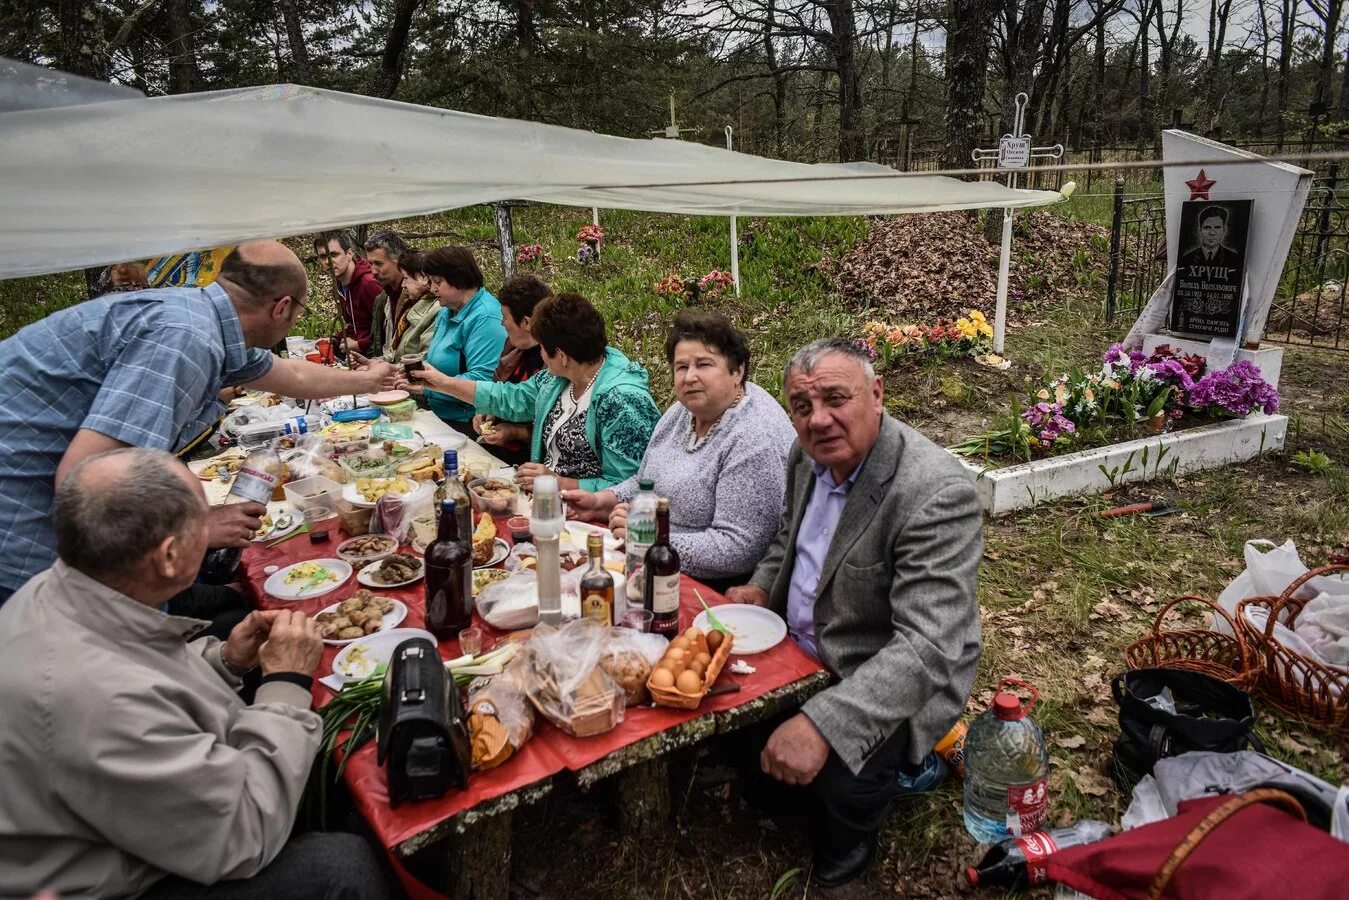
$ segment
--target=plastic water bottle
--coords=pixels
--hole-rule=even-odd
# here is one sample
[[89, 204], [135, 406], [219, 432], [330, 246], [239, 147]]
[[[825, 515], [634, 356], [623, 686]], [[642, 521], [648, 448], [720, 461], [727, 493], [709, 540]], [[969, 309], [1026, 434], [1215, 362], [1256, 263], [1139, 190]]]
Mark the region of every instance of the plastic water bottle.
[[1105, 823], [1092, 820], [1082, 820], [1069, 827], [1046, 830], [1010, 839], [992, 847], [977, 866], [968, 868], [966, 874], [971, 884], [977, 886], [994, 886], [1021, 889], [1047, 881], [1046, 863], [1050, 854], [1069, 847], [1093, 843], [1111, 835], [1111, 827]]
[[647, 551], [656, 540], [657, 523], [656, 516], [658, 498], [654, 490], [654, 482], [650, 479], [640, 479], [639, 490], [630, 501], [627, 524], [625, 559], [625, 590], [629, 608], [643, 608], [645, 584], [644, 586], [643, 568]]
[[991, 709], [980, 715], [970, 727], [965, 744], [964, 819], [968, 832], [982, 843], [995, 844], [1040, 830], [1046, 819], [1049, 806], [1048, 788], [1049, 756], [1043, 733], [1029, 713], [1038, 699], [1038, 692], [1031, 688], [1034, 697], [1026, 707], [1017, 695], [1002, 689], [1005, 684], [1022, 684], [1004, 679], [995, 695]]

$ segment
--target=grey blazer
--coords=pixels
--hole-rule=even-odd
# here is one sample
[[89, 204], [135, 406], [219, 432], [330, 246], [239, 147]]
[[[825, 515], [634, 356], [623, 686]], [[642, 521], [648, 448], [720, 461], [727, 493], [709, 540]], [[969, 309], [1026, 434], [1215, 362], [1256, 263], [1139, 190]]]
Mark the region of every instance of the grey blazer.
[[[908, 729], [908, 759], [917, 764], [945, 734], [963, 712], [975, 675], [980, 652], [980, 622], [976, 594], [977, 570], [982, 551], [982, 510], [970, 478], [950, 454], [886, 413], [878, 438], [851, 490], [822, 568], [814, 611], [815, 635], [822, 662], [841, 680], [805, 703], [803, 710], [850, 770], [858, 774], [872, 753], [902, 726]], [[798, 442], [788, 458], [785, 513], [778, 533], [750, 582], [768, 592], [771, 607], [785, 617], [798, 530], [817, 479]]]

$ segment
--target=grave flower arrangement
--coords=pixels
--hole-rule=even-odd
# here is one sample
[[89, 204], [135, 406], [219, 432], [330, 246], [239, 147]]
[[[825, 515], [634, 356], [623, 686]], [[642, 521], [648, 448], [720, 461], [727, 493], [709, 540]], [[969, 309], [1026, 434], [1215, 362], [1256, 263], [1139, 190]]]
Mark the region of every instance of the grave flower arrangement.
[[516, 262], [518, 266], [538, 266], [546, 268], [552, 264], [551, 255], [539, 244], [528, 244], [517, 247]]
[[679, 294], [684, 292], [686, 282], [683, 276], [676, 274], [670, 274], [653, 285], [654, 292], [660, 295], [670, 295]]
[[884, 366], [889, 366], [904, 357], [927, 354], [948, 358], [985, 355], [990, 351], [992, 330], [981, 311], [971, 309], [968, 314], [953, 321], [943, 318], [929, 325], [912, 324], [897, 326], [874, 320], [866, 323], [859, 341], [867, 347], [870, 354]]
[[728, 272], [713, 269], [701, 278], [698, 283], [701, 291], [712, 297], [720, 296], [726, 289], [734, 286], [734, 280]]
[[599, 225], [589, 224], [578, 230], [577, 237], [579, 244], [577, 252], [577, 262], [584, 265], [598, 262], [601, 249], [605, 239], [604, 231]]

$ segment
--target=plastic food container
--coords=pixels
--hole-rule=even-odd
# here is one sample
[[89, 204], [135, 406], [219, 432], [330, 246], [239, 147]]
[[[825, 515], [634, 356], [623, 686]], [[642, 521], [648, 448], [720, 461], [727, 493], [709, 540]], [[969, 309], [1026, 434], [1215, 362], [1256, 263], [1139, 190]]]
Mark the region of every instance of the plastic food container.
[[284, 484], [284, 493], [287, 501], [297, 510], [304, 510], [314, 507], [326, 507], [331, 510], [335, 510], [336, 503], [342, 493], [342, 486], [326, 477], [315, 475]]
[[368, 534], [374, 507], [358, 507], [339, 497], [335, 507], [343, 531], [353, 537]]
[[397, 403], [379, 406], [381, 410], [391, 422], [404, 422], [412, 420], [417, 410], [417, 406], [414, 400], [408, 399]]
[[352, 481], [358, 478], [382, 478], [393, 477], [401, 460], [397, 458], [383, 455], [376, 457], [365, 454], [349, 454], [337, 457], [337, 463]]
[[506, 479], [489, 477], [472, 480], [468, 486], [476, 513], [488, 512], [495, 516], [508, 515], [513, 512], [519, 488], [515, 482]]
[[[398, 542], [394, 537], [386, 535], [368, 535], [356, 536], [340, 544], [336, 549], [337, 556], [357, 570], [393, 555], [398, 547]], [[352, 545], [358, 542], [368, 542], [373, 538], [382, 538], [381, 546], [378, 550], [363, 552], [353, 552]]]

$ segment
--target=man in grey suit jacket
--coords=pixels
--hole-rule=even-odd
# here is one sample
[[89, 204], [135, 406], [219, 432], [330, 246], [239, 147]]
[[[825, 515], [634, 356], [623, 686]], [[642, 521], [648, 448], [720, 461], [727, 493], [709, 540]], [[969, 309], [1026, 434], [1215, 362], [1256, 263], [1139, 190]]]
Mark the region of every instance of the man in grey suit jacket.
[[800, 349], [786, 369], [788, 408], [799, 438], [788, 460], [786, 506], [779, 533], [747, 586], [728, 591], [730, 599], [770, 607], [785, 617], [792, 637], [828, 667], [838, 680], [774, 731], [761, 754], [762, 771], [788, 785], [808, 785], [820, 808], [813, 879], [826, 886], [847, 882], [865, 870], [902, 778], [913, 778], [964, 709], [980, 653], [980, 627], [975, 585], [982, 544], [980, 503], [969, 479], [954, 457], [884, 412], [882, 383], [865, 355], [843, 339], [823, 339]]

